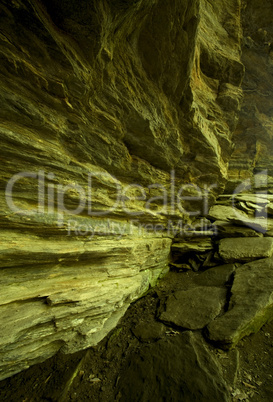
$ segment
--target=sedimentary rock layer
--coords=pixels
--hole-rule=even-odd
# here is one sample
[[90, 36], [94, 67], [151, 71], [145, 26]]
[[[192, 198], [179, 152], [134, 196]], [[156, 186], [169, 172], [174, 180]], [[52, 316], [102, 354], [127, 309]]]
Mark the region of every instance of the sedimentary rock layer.
[[[238, 0], [222, 2], [163, 0], [113, 1], [107, 0], [56, 2], [49, 0], [1, 1], [0, 55], [1, 59], [0, 84], [0, 130], [1, 152], [0, 164], [1, 286], [1, 349], [0, 378], [4, 378], [38, 361], [42, 361], [60, 349], [70, 352], [93, 345], [114, 326], [132, 300], [139, 296], [166, 270], [172, 234], [172, 222], [192, 222], [188, 211], [204, 211], [223, 188], [232, 147], [231, 134], [235, 127], [241, 96], [240, 85], [245, 71], [240, 59], [240, 5]], [[180, 186], [191, 183], [184, 189]]]
[[[245, 66], [246, 71], [242, 86], [244, 94], [243, 102], [237, 127], [233, 137], [235, 148], [230, 163], [229, 176], [230, 174], [230, 182], [227, 191], [233, 190], [237, 186], [241, 184], [243, 180], [250, 180], [245, 182], [245, 186], [260, 188], [272, 191], [272, 156], [273, 152], [272, 137], [272, 127], [273, 89], [272, 76], [273, 54], [272, 42], [273, 36], [273, 30], [272, 23], [273, 13], [272, 2], [268, 0], [263, 1], [262, 3], [256, 0], [243, 1], [242, 16], [243, 33], [242, 50], [242, 61]], [[254, 175], [258, 172], [265, 172], [264, 179], [252, 180]]]

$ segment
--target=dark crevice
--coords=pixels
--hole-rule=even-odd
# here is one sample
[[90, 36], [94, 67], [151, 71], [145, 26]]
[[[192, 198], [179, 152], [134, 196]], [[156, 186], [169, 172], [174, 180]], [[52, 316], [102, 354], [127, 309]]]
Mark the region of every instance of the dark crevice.
[[232, 288], [235, 276], [235, 272], [233, 272], [230, 277], [227, 283], [226, 282], [227, 289], [226, 302], [224, 306], [224, 312], [227, 312], [229, 310], [229, 306], [232, 295]]

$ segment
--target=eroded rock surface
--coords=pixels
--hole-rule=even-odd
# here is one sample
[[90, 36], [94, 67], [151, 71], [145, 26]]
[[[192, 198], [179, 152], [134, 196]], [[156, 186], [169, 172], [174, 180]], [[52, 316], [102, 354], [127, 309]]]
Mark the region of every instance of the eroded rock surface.
[[[0, 161], [1, 288], [0, 303], [1, 332], [0, 343], [0, 380], [51, 356], [57, 352], [71, 353], [98, 343], [118, 322], [132, 301], [143, 295], [167, 271], [172, 240], [181, 224], [196, 224], [198, 235], [178, 236], [173, 245], [173, 266], [178, 270], [207, 270], [196, 276], [190, 289], [177, 289], [167, 298], [166, 309], [159, 317], [170, 326], [194, 329], [206, 328], [208, 338], [224, 348], [235, 346], [242, 337], [256, 331], [272, 317], [272, 256], [272, 211], [272, 68], [273, 10], [270, 1], [192, 1], [85, 1], [55, 2], [49, 0], [1, 1], [0, 55], [1, 59], [0, 86], [0, 133], [2, 157]], [[134, 327], [135, 336], [147, 344], [145, 353], [135, 354], [127, 369], [133, 378], [138, 370], [139, 391], [144, 384], [147, 400], [157, 399], [172, 385], [173, 397], [181, 396], [181, 383], [185, 399], [228, 400], [226, 385], [200, 334], [166, 332], [164, 324], [153, 322], [146, 332], [141, 323]], [[131, 388], [121, 381], [121, 399], [131, 397]], [[204, 232], [197, 215], [207, 216], [212, 222]], [[149, 387], [149, 375], [161, 378], [155, 389]], [[243, 265], [239, 264], [260, 257], [264, 259]], [[224, 191], [224, 195], [210, 208], [216, 197]], [[243, 109], [239, 110], [244, 92]]]
[[[206, 209], [223, 189], [232, 148], [231, 135], [235, 127], [242, 95], [240, 87], [245, 69], [240, 60], [240, 41], [241, 35], [240, 8], [237, 0], [224, 3], [218, 0], [211, 3], [204, 0], [184, 1], [82, 1], [56, 2], [49, 0], [1, 1], [0, 53], [1, 57], [0, 89], [0, 123], [1, 157], [0, 161], [1, 291], [0, 313], [2, 329], [0, 347], [0, 378], [4, 378], [50, 356], [59, 350], [69, 353], [97, 343], [117, 322], [131, 302], [141, 295], [167, 270], [172, 234], [169, 230], [169, 222], [191, 222], [190, 211]], [[185, 182], [190, 184], [173, 203], [171, 198]], [[206, 197], [205, 205], [197, 200], [200, 195]], [[169, 201], [163, 205], [166, 193]]]
[[[262, 3], [256, 0], [251, 0], [243, 3], [242, 17], [243, 29], [242, 54], [242, 61], [246, 69], [242, 87], [244, 94], [243, 102], [237, 127], [233, 137], [235, 144], [235, 148], [230, 162], [229, 177], [229, 184], [226, 188], [227, 191], [232, 191], [244, 181], [245, 186], [256, 186], [266, 191], [269, 189], [272, 193], [272, 128], [273, 84], [272, 78], [273, 52], [272, 48], [273, 30], [272, 24], [273, 10], [271, 1], [267, 0]], [[263, 173], [258, 181], [253, 176], [258, 173]]]

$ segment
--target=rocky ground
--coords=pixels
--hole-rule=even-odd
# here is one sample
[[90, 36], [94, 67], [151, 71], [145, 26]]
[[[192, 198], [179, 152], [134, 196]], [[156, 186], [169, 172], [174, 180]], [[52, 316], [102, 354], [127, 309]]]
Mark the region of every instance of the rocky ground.
[[259, 332], [242, 339], [233, 350], [225, 351], [207, 341], [206, 335], [202, 329], [189, 330], [168, 321], [162, 311], [168, 312], [167, 306], [177, 293], [189, 290], [209, 279], [207, 272], [182, 271], [178, 272], [171, 271], [157, 286], [149, 291], [146, 296], [134, 303], [116, 328], [97, 346], [73, 355], [63, 355], [59, 354], [43, 363], [33, 367], [0, 383], [0, 401], [20, 401], [24, 402], [45, 401], [166, 401], [271, 401], [273, 396], [273, 385], [272, 381], [273, 369], [273, 321], [264, 325]]

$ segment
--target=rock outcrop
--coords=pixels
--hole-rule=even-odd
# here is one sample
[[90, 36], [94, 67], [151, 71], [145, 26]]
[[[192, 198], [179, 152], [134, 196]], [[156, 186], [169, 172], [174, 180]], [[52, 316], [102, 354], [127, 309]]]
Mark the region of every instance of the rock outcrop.
[[[270, 97], [270, 22], [253, 33], [247, 19], [255, 18], [257, 7], [254, 0], [245, 5], [238, 0], [209, 2], [205, 0], [100, 1], [4, 0], [1, 4], [0, 54], [1, 58], [0, 87], [0, 133], [2, 156], [0, 160], [1, 289], [0, 304], [1, 330], [0, 345], [0, 380], [53, 355], [59, 350], [71, 353], [98, 343], [117, 323], [132, 301], [144, 294], [169, 268], [171, 246], [174, 238], [172, 266], [176, 269], [211, 269], [219, 280], [234, 275], [235, 267], [253, 257], [246, 251], [246, 257], [234, 256], [223, 245], [234, 241], [223, 237], [245, 237], [248, 244], [261, 243], [267, 249], [253, 255], [257, 258], [271, 256], [272, 227], [263, 218], [263, 213], [273, 213], [272, 200], [261, 195], [258, 201], [251, 194], [231, 205], [225, 197], [209, 210], [219, 195], [231, 193], [242, 179], [253, 178], [256, 188], [264, 190], [270, 187], [264, 172], [255, 182], [256, 169], [266, 170], [270, 164], [270, 102], [264, 110], [264, 96]], [[188, 328], [202, 328], [222, 314], [225, 318], [228, 289], [226, 283], [212, 288], [205, 284], [197, 284], [193, 294], [179, 293], [183, 301], [211, 293], [219, 302]], [[261, 77], [251, 82], [256, 58], [262, 56], [268, 91], [265, 96]], [[254, 162], [250, 167], [247, 145], [248, 135], [252, 135]], [[195, 239], [175, 235], [186, 228], [195, 233]], [[241, 114], [242, 88], [245, 66], [247, 70], [243, 88], [247, 94]], [[246, 106], [252, 90], [263, 94], [251, 99], [251, 109]], [[215, 273], [223, 262], [238, 262], [224, 267], [223, 274]], [[243, 59], [241, 63], [242, 37], [242, 20], [244, 25]], [[264, 17], [270, 5], [269, 0], [262, 7]], [[255, 124], [248, 122], [255, 108]], [[259, 124], [262, 128], [254, 139], [253, 134]], [[193, 335], [187, 335], [190, 342], [195, 342]], [[235, 153], [232, 136], [235, 129]], [[250, 181], [244, 184], [249, 190]], [[164, 319], [174, 322], [173, 317]]]

